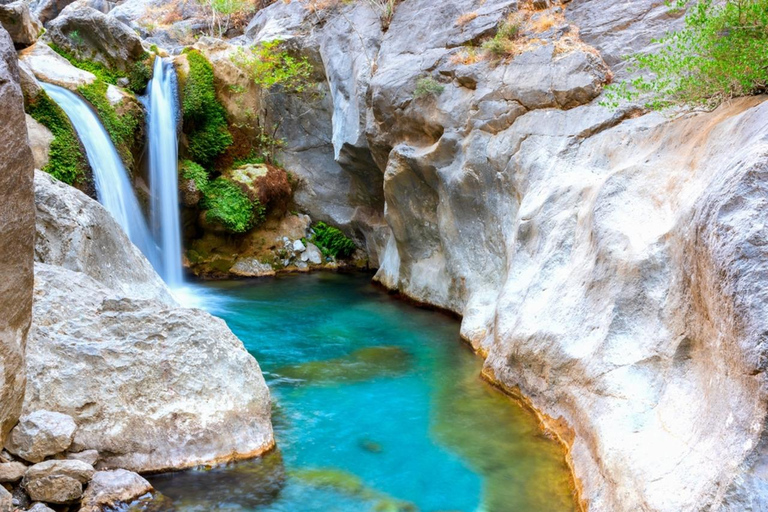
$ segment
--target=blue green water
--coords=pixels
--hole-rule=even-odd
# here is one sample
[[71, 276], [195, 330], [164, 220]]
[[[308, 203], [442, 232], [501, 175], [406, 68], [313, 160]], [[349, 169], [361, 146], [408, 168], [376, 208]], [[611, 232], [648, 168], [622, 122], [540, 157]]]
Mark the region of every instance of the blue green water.
[[257, 280], [222, 282], [201, 285], [207, 309], [224, 319], [260, 363], [274, 400], [273, 417], [278, 449], [264, 458], [206, 470], [196, 470], [157, 476], [150, 480], [181, 511], [349, 512], [376, 511], [472, 512], [575, 511], [571, 480], [561, 447], [542, 433], [532, 415], [480, 379], [481, 360], [459, 340], [459, 321], [440, 313], [419, 309], [395, 299], [370, 284], [370, 276], [318, 273]]

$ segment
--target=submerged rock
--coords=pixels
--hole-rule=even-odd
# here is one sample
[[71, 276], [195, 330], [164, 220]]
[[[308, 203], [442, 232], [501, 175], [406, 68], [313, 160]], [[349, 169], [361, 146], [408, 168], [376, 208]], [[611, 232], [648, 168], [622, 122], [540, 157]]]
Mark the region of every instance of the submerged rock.
[[85, 274], [50, 265], [36, 264], [34, 320], [28, 351], [28, 381], [24, 410], [53, 409], [72, 415], [79, 424], [71, 450], [98, 449], [101, 467], [119, 467], [137, 471], [158, 471], [226, 461], [259, 455], [273, 446], [269, 393], [257, 363], [222, 321], [202, 311], [172, 307], [157, 301], [128, 298], [107, 288]]
[[30, 462], [41, 462], [47, 457], [60, 453], [68, 449], [72, 442], [77, 426], [72, 417], [61, 413], [44, 410], [38, 410], [20, 418], [19, 422], [11, 432], [6, 444], [6, 449], [11, 453]]
[[95, 473], [83, 497], [80, 512], [99, 512], [108, 508], [116, 508], [120, 505], [128, 503], [154, 490], [149, 482], [136, 473], [122, 469], [108, 471], [100, 471]]
[[395, 376], [407, 372], [411, 365], [411, 355], [399, 347], [366, 347], [355, 351], [347, 356], [323, 361], [313, 361], [295, 366], [285, 367], [277, 370], [276, 373], [290, 379], [297, 379], [312, 384], [333, 383], [343, 381], [363, 381], [383, 376]]

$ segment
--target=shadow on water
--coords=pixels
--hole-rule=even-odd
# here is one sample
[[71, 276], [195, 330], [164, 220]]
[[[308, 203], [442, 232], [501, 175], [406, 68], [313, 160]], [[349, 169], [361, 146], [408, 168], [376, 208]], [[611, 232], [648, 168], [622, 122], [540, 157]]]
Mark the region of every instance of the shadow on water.
[[370, 285], [370, 276], [319, 273], [260, 280], [207, 283], [194, 292], [206, 309], [224, 318], [261, 365], [275, 401], [273, 420], [279, 450], [261, 460], [237, 463], [206, 471], [196, 470], [152, 477], [153, 486], [171, 499], [179, 512], [210, 510], [277, 512], [451, 511], [472, 512], [571, 512], [576, 509], [569, 472], [560, 445], [543, 435], [533, 415], [478, 378], [482, 363], [458, 338], [459, 322], [445, 315], [408, 306]]

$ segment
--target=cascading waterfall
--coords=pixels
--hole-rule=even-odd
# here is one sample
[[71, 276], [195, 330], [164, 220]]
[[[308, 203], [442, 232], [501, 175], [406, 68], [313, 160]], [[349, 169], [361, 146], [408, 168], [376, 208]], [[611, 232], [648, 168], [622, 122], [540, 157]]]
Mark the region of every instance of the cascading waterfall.
[[149, 183], [151, 192], [150, 211], [150, 227], [160, 250], [160, 262], [156, 268], [163, 279], [172, 288], [178, 288], [183, 284], [177, 165], [178, 142], [177, 137], [176, 86], [176, 74], [172, 63], [158, 57], [155, 59], [153, 77], [148, 86], [148, 109]]
[[110, 137], [104, 128], [97, 115], [90, 107], [87, 102], [69, 90], [44, 82], [43, 87], [47, 93], [66, 113], [84, 145], [88, 161], [93, 171], [95, 186], [99, 202], [106, 208], [128, 235], [130, 239], [145, 255], [156, 269], [159, 262], [158, 250], [130, 182], [124, 165]]

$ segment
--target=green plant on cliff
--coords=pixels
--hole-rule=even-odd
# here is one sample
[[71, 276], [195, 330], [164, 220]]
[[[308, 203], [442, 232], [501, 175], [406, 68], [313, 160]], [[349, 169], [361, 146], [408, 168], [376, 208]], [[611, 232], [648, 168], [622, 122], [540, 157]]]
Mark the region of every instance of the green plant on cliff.
[[195, 50], [189, 49], [185, 51], [189, 65], [189, 72], [184, 81], [182, 109], [183, 113], [184, 130], [187, 135], [189, 153], [193, 160], [205, 167], [210, 167], [217, 156], [221, 154], [232, 144], [233, 140], [228, 128], [226, 112], [216, 96], [213, 69], [209, 61], [199, 52]]
[[211, 37], [222, 37], [232, 26], [236, 22], [241, 18], [245, 18], [256, 10], [256, 5], [253, 0], [198, 0], [200, 4], [207, 8], [210, 13], [209, 17], [210, 33]]
[[293, 56], [287, 51], [281, 48], [282, 41], [274, 40], [251, 46], [248, 50], [240, 48], [230, 57], [232, 61], [240, 68], [247, 73], [254, 83], [266, 88], [281, 86], [288, 92], [296, 93], [303, 92], [307, 86], [312, 72], [312, 67], [306, 57], [298, 58]]
[[335, 258], [347, 258], [351, 256], [356, 249], [355, 243], [344, 235], [342, 231], [335, 227], [327, 225], [323, 222], [319, 222], [313, 226], [314, 235], [312, 242], [327, 256], [332, 256]]
[[[659, 109], [680, 105], [712, 108], [733, 97], [764, 93], [768, 84], [768, 0], [728, 0], [724, 2], [709, 0], [700, 0], [688, 8], [683, 29], [668, 34], [655, 41], [661, 48], [654, 53], [629, 56], [628, 72], [638, 75], [634, 78], [609, 86], [605, 106], [616, 107], [622, 101], [643, 100], [648, 108]], [[678, 0], [673, 4], [667, 4], [674, 9], [682, 9], [687, 3], [683, 0]]]
[[78, 90], [82, 95], [96, 110], [106, 130], [109, 134], [127, 167], [132, 168], [134, 163], [133, 159], [132, 148], [136, 140], [136, 135], [143, 122], [143, 111], [137, 106], [121, 113], [112, 105], [106, 95], [108, 84], [101, 80], [97, 80], [92, 83], [79, 87]]
[[65, 113], [44, 91], [40, 91], [36, 97], [27, 101], [26, 111], [30, 116], [50, 130], [54, 137], [50, 145], [49, 162], [42, 170], [49, 173], [57, 179], [70, 185], [74, 185], [83, 181], [86, 175], [87, 162], [74, 129]]
[[[74, 54], [59, 46], [52, 42], [48, 44], [53, 50], [66, 59], [74, 66], [89, 72], [95, 75], [97, 79], [112, 85], [117, 85], [120, 78], [127, 78], [129, 82], [128, 88], [133, 92], [137, 94], [143, 93], [152, 75], [152, 70], [151, 65], [154, 58], [152, 54], [144, 53], [140, 59], [130, 65], [126, 73], [112, 66], [108, 66], [98, 61], [77, 58]], [[70, 39], [75, 32], [71, 32]]]
[[431, 77], [426, 76], [418, 79], [416, 83], [416, 87], [413, 94], [414, 98], [435, 97], [440, 95], [444, 91], [445, 87], [441, 84]]

